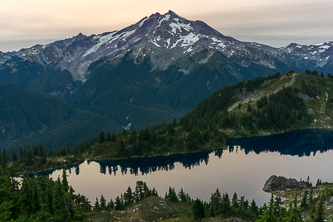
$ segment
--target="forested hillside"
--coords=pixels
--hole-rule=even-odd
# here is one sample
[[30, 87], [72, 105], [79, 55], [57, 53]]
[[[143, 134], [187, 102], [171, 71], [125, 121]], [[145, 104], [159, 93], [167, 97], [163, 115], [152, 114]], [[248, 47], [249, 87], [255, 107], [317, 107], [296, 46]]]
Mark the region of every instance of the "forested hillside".
[[177, 122], [176, 118], [172, 123], [147, 128], [138, 131], [134, 129], [130, 132], [124, 130], [122, 135], [101, 132], [99, 136], [99, 143], [89, 149], [87, 157], [94, 159], [126, 158], [136, 156], [166, 155], [170, 153], [176, 153], [193, 152], [206, 149], [213, 149], [224, 146], [226, 137], [232, 137], [264, 135], [305, 128], [331, 128], [333, 117], [333, 80], [330, 74], [327, 78], [315, 72], [306, 71], [308, 73], [298, 73], [290, 72], [283, 75], [279, 73], [265, 78], [261, 77], [226, 87], [213, 93], [209, 98], [204, 100], [192, 111], [187, 114]]
[[229, 86], [215, 92], [212, 96], [207, 99], [202, 101], [196, 108], [181, 119], [180, 123], [186, 128], [200, 127], [204, 125], [221, 130], [232, 136], [241, 136], [260, 135], [270, 133], [279, 132], [302, 128], [331, 128], [333, 114], [332, 109], [333, 87], [333, 80], [330, 74], [327, 78], [315, 72], [306, 71], [308, 73], [296, 73], [290, 72], [283, 75], [278, 74], [265, 78], [259, 78]]
[[[112, 129], [120, 131], [121, 127], [120, 125], [109, 119], [87, 111], [83, 111], [67, 103], [62, 99], [52, 96], [30, 91], [17, 85], [8, 83], [0, 86], [0, 147], [6, 147], [11, 144], [14, 144], [10, 147], [17, 152], [19, 147], [27, 146], [31, 148], [33, 144], [40, 143], [46, 145], [50, 149], [55, 151], [68, 142], [72, 145], [78, 144], [82, 141], [89, 139], [93, 133], [98, 133], [101, 126], [104, 128]], [[22, 134], [25, 137], [22, 139]]]
[[[101, 131], [95, 139], [98, 143], [86, 150], [82, 157], [94, 159], [103, 159], [126, 158], [138, 156], [167, 155], [174, 153], [183, 153], [207, 150], [224, 147], [226, 137], [232, 137], [264, 135], [305, 128], [331, 128], [333, 117], [333, 81], [331, 73], [327, 76], [320, 75], [315, 71], [306, 71], [306, 73], [297, 73], [291, 72], [282, 75], [278, 73], [268, 77], [260, 77], [228, 86], [215, 92], [208, 98], [199, 103], [197, 107], [182, 118], [169, 123], [156, 126], [148, 126], [140, 130], [133, 129], [129, 132], [124, 128], [122, 134], [118, 134], [117, 129]], [[96, 126], [101, 117], [94, 119], [93, 114], [74, 110], [68, 113], [78, 112], [76, 116], [63, 120], [64, 116], [63, 110], [60, 120], [68, 122], [74, 127], [81, 125], [78, 135], [86, 135], [83, 133], [97, 130], [90, 127], [93, 120]], [[36, 143], [43, 144], [47, 137], [36, 136]], [[50, 132], [61, 135], [67, 130], [60, 128]], [[60, 145], [57, 149], [47, 147], [51, 150], [56, 150], [65, 145]], [[81, 117], [90, 124], [80, 121]], [[17, 147], [24, 148], [24, 142]], [[108, 125], [107, 121], [99, 123]], [[74, 146], [70, 143], [70, 151]], [[68, 138], [70, 142], [74, 138]], [[68, 105], [63, 107], [72, 108]], [[51, 110], [48, 115], [52, 114]], [[47, 127], [46, 123], [43, 127]]]

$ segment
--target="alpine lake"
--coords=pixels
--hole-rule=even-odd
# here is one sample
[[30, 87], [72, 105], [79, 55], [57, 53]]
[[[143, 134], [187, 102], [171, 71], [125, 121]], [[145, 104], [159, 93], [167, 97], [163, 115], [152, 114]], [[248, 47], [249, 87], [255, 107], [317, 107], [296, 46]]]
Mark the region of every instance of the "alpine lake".
[[[208, 202], [211, 194], [218, 188], [221, 193], [228, 193], [231, 197], [235, 191], [239, 197], [243, 195], [250, 201], [255, 200], [259, 206], [269, 201], [270, 194], [262, 191], [263, 184], [271, 175], [284, 176], [288, 178], [293, 178], [306, 180], [309, 176], [311, 182], [315, 185], [318, 178], [324, 181], [333, 182], [333, 131], [312, 129], [307, 129], [261, 137], [256, 137], [227, 140], [228, 149], [218, 149], [214, 151], [146, 158], [136, 158], [125, 160], [101, 161], [87, 161], [67, 169], [68, 181], [75, 191], [88, 197], [92, 204], [103, 194], [107, 201], [113, 200], [122, 193], [130, 186], [133, 190], [138, 180], [146, 182], [149, 188], [156, 188], [159, 195], [163, 197], [170, 186], [175, 188], [177, 194], [181, 188], [193, 198], [199, 198]], [[38, 175], [48, 175], [54, 179], [62, 176], [62, 170], [56, 170], [51, 172], [43, 173]]]

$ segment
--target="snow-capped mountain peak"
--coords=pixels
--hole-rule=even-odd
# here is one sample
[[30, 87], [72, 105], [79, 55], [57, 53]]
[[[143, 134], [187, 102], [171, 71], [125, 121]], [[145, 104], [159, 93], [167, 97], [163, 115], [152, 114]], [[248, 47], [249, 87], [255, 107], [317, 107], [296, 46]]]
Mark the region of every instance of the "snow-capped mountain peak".
[[[91, 63], [105, 57], [111, 61], [120, 58], [130, 51], [132, 58], [138, 58], [149, 57], [154, 67], [163, 70], [167, 68], [172, 64], [185, 58], [190, 57], [203, 50], [211, 51], [205, 57], [193, 62], [198, 63], [207, 62], [213, 53], [221, 53], [241, 66], [247, 67], [251, 64], [256, 64], [263, 65], [271, 69], [275, 68], [277, 62], [286, 58], [295, 60], [299, 63], [302, 62], [315, 61], [317, 66], [322, 67], [331, 59], [333, 52], [332, 42], [328, 42], [314, 45], [306, 46], [293, 43], [287, 46], [279, 49], [256, 43], [241, 42], [231, 37], [225, 36], [201, 21], [191, 21], [179, 16], [171, 10], [164, 14], [156, 13], [142, 19], [136, 23], [119, 31], [114, 31], [96, 35], [86, 36], [80, 33], [72, 38], [59, 41], [46, 45], [36, 45], [28, 49], [23, 49], [18, 52], [11, 54], [2, 54], [0, 57], [0, 64], [3, 63], [12, 56], [17, 56], [46, 66], [52, 64], [63, 69], [70, 71], [74, 79], [84, 81], [87, 74], [87, 70]], [[187, 70], [191, 69], [187, 63]]]

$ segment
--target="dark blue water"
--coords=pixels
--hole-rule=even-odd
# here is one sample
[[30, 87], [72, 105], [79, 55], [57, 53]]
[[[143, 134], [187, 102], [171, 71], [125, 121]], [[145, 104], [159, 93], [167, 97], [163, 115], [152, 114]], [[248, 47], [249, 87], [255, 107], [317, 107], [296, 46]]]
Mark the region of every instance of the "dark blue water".
[[[175, 155], [163, 157], [141, 158], [112, 161], [87, 161], [77, 166], [68, 169], [69, 181], [76, 191], [89, 197], [93, 201], [102, 194], [108, 199], [114, 198], [124, 192], [128, 186], [134, 187], [136, 181], [141, 180], [146, 181], [149, 187], [155, 187], [162, 197], [170, 186], [175, 187], [178, 192], [182, 188], [194, 198], [198, 197], [205, 200], [209, 200], [211, 193], [218, 188], [223, 193], [228, 192], [230, 196], [235, 192], [250, 200], [255, 199], [259, 205], [269, 200], [269, 195], [261, 190], [266, 180], [273, 174], [300, 179], [305, 179], [309, 176], [313, 184], [319, 178], [325, 181], [333, 181], [332, 171], [333, 167], [333, 132], [324, 130], [302, 130], [270, 136], [238, 139], [231, 139], [227, 140], [228, 150], [219, 149], [211, 152], [204, 152], [182, 155]], [[59, 170], [49, 173], [55, 178], [62, 174]]]

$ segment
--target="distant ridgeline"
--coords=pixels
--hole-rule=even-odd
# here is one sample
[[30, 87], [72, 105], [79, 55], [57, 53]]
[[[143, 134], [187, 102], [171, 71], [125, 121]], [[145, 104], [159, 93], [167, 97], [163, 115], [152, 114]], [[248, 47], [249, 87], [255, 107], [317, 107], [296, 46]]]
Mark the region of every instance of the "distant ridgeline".
[[240, 82], [223, 88], [215, 92], [208, 98], [199, 103], [196, 108], [178, 121], [176, 119], [172, 122], [156, 126], [148, 126], [144, 129], [128, 131], [124, 128], [122, 134], [100, 132], [97, 138], [90, 140], [99, 142], [84, 153], [85, 158], [102, 159], [126, 158], [136, 156], [142, 156], [163, 155], [175, 153], [186, 153], [195, 151], [216, 149], [225, 146], [225, 137], [239, 137], [261, 135], [266, 135], [288, 131], [296, 129], [311, 128], [330, 129], [333, 124], [333, 79], [331, 74], [324, 76], [322, 72], [319, 76], [317, 71], [308, 71], [304, 73], [296, 73], [292, 71], [282, 75], [278, 73], [267, 77], [258, 77], [252, 80]]

